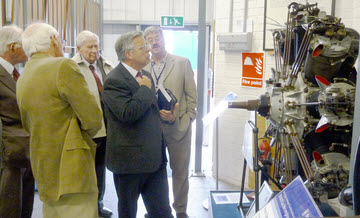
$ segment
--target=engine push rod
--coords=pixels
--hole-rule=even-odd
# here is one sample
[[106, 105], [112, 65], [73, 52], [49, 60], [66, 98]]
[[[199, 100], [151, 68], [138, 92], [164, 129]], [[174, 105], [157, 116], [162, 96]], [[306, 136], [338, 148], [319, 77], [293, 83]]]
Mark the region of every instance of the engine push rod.
[[[282, 60], [280, 46], [279, 41], [281, 37], [281, 33], [279, 31], [275, 31], [273, 34], [274, 49], [275, 57], [275, 66], [276, 68], [275, 77], [274, 77], [276, 82], [279, 82], [279, 79], [282, 78], [283, 78], [282, 73], [283, 72], [281, 72], [283, 68], [282, 64]], [[282, 75], [279, 75], [280, 74]]]
[[293, 180], [292, 177], [292, 170], [291, 172], [292, 166], [290, 149], [290, 145], [289, 141], [288, 134], [287, 135], [284, 129], [282, 129], [280, 135], [281, 133], [281, 143], [284, 150], [284, 157], [285, 173], [287, 181], [288, 184], [289, 182]]
[[311, 168], [309, 160], [307, 158], [298, 135], [295, 129], [295, 127], [293, 123], [289, 123], [285, 125], [288, 132], [295, 148], [296, 152], [298, 156], [303, 169], [306, 177], [309, 181], [313, 176], [313, 172]]
[[281, 76], [284, 80], [287, 76], [287, 70], [289, 69], [290, 63], [291, 46], [292, 36], [292, 29], [294, 25], [293, 20], [291, 17], [291, 8], [293, 5], [294, 4], [290, 4], [288, 10], [288, 12], [285, 38], [284, 53], [284, 63], [282, 67], [282, 74]]
[[307, 49], [310, 43], [312, 36], [311, 24], [310, 24], [301, 43], [298, 53], [296, 57], [293, 65], [288, 79], [286, 83], [286, 87], [290, 87], [294, 85], [296, 80], [302, 63], [303, 63]]

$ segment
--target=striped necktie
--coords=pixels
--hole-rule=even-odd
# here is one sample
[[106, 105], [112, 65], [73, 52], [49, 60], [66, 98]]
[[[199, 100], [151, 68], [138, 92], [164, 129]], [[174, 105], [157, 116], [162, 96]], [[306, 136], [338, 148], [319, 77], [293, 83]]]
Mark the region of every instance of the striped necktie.
[[95, 71], [95, 67], [94, 66], [90, 64], [89, 67], [91, 71], [93, 74], [94, 78], [95, 78], [99, 93], [103, 92], [102, 91], [103, 86], [102, 85], [101, 81], [97, 75]]

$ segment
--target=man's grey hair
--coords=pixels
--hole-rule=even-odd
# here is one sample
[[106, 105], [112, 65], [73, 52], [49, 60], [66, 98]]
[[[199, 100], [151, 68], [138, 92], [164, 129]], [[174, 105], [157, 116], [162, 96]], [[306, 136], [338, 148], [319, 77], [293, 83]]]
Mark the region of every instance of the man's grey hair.
[[21, 29], [14, 25], [10, 25], [12, 26], [5, 26], [0, 28], [0, 55], [4, 55], [9, 49], [9, 45], [16, 43], [15, 48], [21, 47], [22, 41], [22, 33], [23, 33], [22, 29]]
[[85, 31], [80, 32], [77, 37], [76, 41], [76, 45], [77, 47], [81, 47], [81, 46], [87, 39], [92, 38], [96, 38], [98, 43], [99, 43], [99, 37], [94, 33], [90, 31], [85, 30]]
[[150, 26], [146, 28], [144, 32], [145, 39], [147, 35], [154, 33], [160, 33], [161, 37], [165, 38], [164, 37], [163, 32], [162, 28], [161, 28], [158, 26]]
[[39, 52], [44, 52], [48, 51], [51, 46], [51, 37], [56, 36], [54, 37], [59, 37], [59, 35], [56, 29], [50, 25], [45, 23], [35, 23], [30, 25], [24, 30], [22, 41], [23, 48], [27, 56], [30, 58], [32, 54]]
[[143, 33], [140, 31], [133, 31], [124, 34], [118, 38], [115, 44], [115, 48], [118, 58], [119, 61], [123, 61], [127, 59], [125, 52], [128, 50], [130, 50], [134, 49], [133, 40], [135, 37], [139, 36], [144, 37]]

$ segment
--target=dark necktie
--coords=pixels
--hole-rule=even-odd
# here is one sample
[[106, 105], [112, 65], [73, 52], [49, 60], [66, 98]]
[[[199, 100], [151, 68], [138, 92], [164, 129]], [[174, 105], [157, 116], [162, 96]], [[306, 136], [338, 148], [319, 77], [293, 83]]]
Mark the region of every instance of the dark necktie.
[[16, 68], [14, 68], [12, 76], [15, 81], [17, 81], [20, 76], [20, 75]]
[[102, 91], [103, 86], [102, 85], [101, 81], [95, 72], [95, 68], [94, 66], [90, 64], [89, 67], [93, 74], [94, 78], [95, 78], [99, 93], [103, 92]]
[[136, 77], [138, 77], [142, 78], [142, 74], [140, 70], [138, 73], [137, 71]]

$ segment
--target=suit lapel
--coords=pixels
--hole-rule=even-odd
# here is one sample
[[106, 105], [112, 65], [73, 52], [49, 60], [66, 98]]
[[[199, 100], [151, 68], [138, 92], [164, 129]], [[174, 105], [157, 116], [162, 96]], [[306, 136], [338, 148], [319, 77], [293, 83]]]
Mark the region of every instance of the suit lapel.
[[131, 74], [122, 64], [121, 62], [118, 67], [119, 67], [119, 70], [121, 74], [122, 74], [124, 78], [128, 80], [129, 84], [133, 85], [131, 86], [139, 87], [139, 85], [135, 78], [131, 75]]
[[106, 75], [105, 71], [104, 70], [104, 65], [102, 60], [101, 57], [100, 57], [97, 62], [97, 65], [101, 72], [102, 78], [102, 80], [103, 82]]
[[11, 76], [3, 67], [3, 66], [0, 65], [0, 81], [11, 90], [14, 92], [16, 92], [16, 83]]
[[141, 70], [142, 74], [148, 77], [151, 81], [152, 87], [151, 89], [154, 93], [155, 91], [155, 86], [154, 81], [151, 74], [145, 70]]
[[167, 55], [165, 68], [163, 72], [163, 83], [166, 80], [169, 75], [171, 71], [174, 66], [174, 62], [175, 60], [172, 55], [168, 53]]

